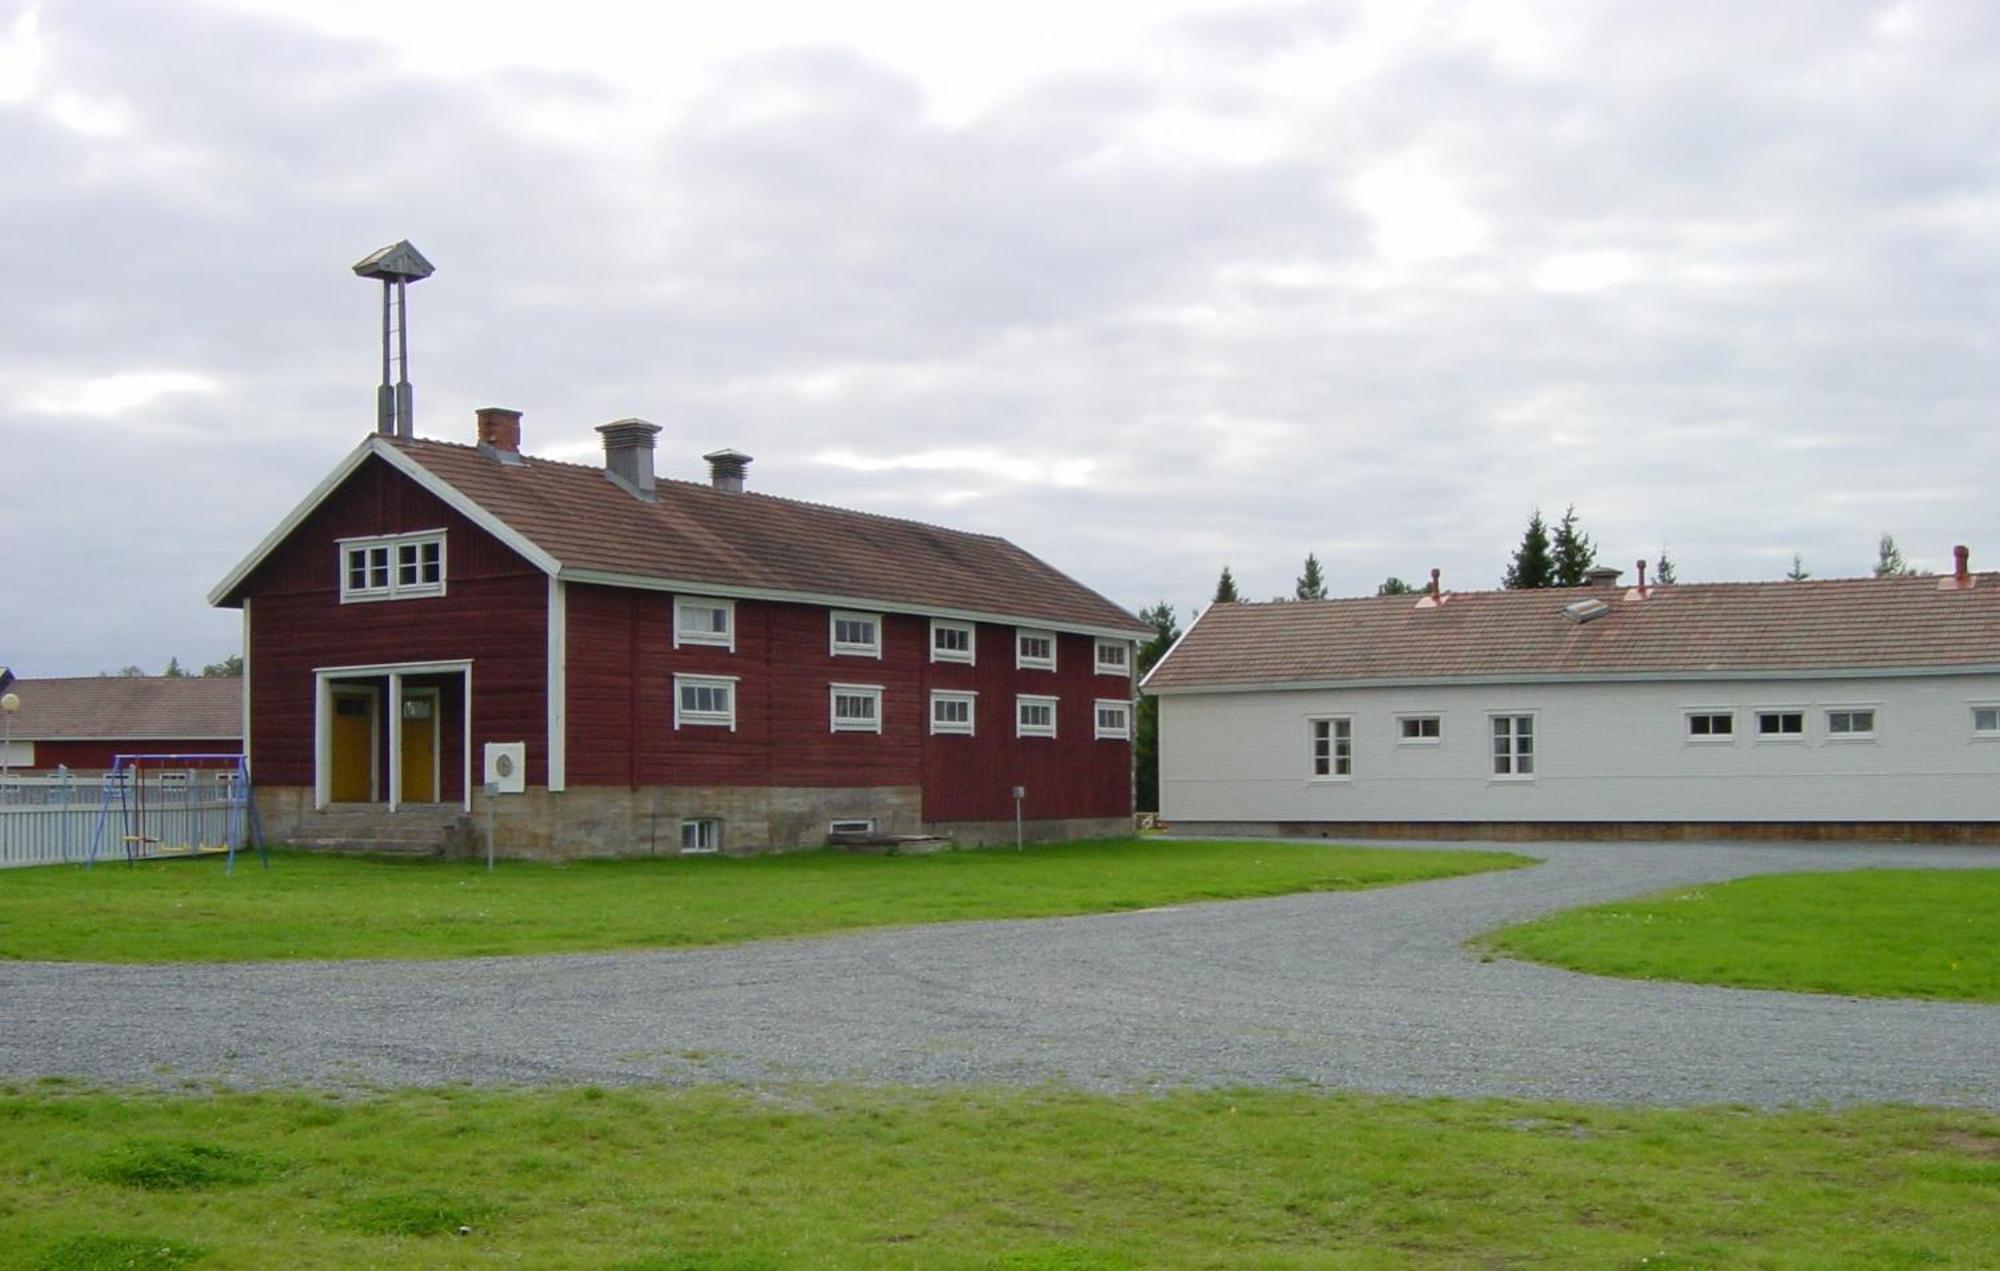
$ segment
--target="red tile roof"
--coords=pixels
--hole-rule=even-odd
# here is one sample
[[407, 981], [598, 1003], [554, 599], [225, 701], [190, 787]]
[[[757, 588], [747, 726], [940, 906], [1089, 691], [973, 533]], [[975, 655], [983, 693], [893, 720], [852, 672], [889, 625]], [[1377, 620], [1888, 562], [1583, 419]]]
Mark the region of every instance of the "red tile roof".
[[243, 682], [240, 677], [97, 676], [16, 680], [8, 690], [18, 696], [21, 704], [10, 725], [11, 736], [18, 740], [241, 740], [242, 732]]
[[477, 447], [420, 439], [390, 443], [558, 561], [563, 572], [586, 571], [974, 612], [1043, 623], [1149, 634], [1128, 612], [1004, 539], [751, 492], [727, 493], [703, 484], [660, 479], [655, 503], [643, 502], [608, 480], [601, 468], [528, 457], [518, 464], [500, 464]]
[[[1448, 594], [1443, 606], [1421, 606], [1413, 596], [1211, 606], [1147, 680], [1147, 689], [1364, 680], [1723, 674], [2000, 666], [2000, 574], [1976, 574], [1971, 589], [1942, 588], [1937, 577], [1679, 585], [1652, 588], [1644, 601], [1617, 587]], [[1608, 602], [1610, 612], [1581, 625], [1564, 616], [1564, 605], [1593, 597]]]

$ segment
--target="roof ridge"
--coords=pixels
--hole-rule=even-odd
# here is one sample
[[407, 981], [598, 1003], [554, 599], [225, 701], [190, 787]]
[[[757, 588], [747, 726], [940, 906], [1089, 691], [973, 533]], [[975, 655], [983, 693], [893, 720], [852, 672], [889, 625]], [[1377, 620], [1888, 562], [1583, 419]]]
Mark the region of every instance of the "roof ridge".
[[[910, 517], [900, 517], [811, 500], [753, 490], [725, 493], [699, 481], [684, 478], [655, 476], [656, 483], [682, 487], [689, 491], [731, 498], [747, 497], [837, 513], [873, 521], [914, 526], [952, 535], [998, 542], [1022, 550], [1003, 536], [960, 529]], [[599, 465], [551, 458], [522, 452], [523, 464], [572, 469], [582, 472], [603, 474], [604, 469]], [[393, 444], [400, 446], [420, 444], [478, 453], [480, 446], [431, 438], [383, 438]]]
[[[1810, 590], [1839, 585], [1911, 585], [1950, 576], [1944, 574], [1927, 572], [1885, 577], [1861, 576], [1835, 578], [1726, 580], [1662, 584], [1655, 581], [1646, 583], [1649, 592], [1676, 592], [1780, 586]], [[1421, 600], [1429, 591], [1425, 587], [1408, 592], [1383, 595], [1330, 596], [1316, 599], [1280, 598], [1213, 603], [1266, 610], [1277, 606], [1303, 606]], [[1455, 599], [1528, 595], [1546, 592], [1568, 593], [1621, 592], [1637, 588], [1634, 582], [1598, 587], [1587, 586], [1508, 589], [1503, 587], [1471, 590], [1444, 589], [1444, 594]], [[2000, 579], [2000, 571], [1973, 571], [1971, 576]]]

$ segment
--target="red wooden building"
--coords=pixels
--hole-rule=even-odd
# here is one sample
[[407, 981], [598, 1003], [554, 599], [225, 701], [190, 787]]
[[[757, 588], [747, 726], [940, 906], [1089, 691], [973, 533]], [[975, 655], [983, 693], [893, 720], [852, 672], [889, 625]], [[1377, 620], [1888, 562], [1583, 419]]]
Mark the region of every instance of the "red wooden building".
[[944, 833], [972, 843], [1012, 837], [1018, 786], [1028, 833], [1046, 837], [1121, 832], [1131, 825], [1133, 644], [1148, 633], [1129, 613], [1004, 540], [744, 491], [745, 455], [715, 452], [708, 484], [654, 479], [654, 426], [634, 419], [603, 426], [603, 468], [523, 456], [517, 411], [479, 411], [477, 446], [377, 435], [364, 440], [210, 595], [211, 603], [244, 610], [250, 765], [269, 834], [298, 841], [386, 837], [385, 816], [442, 827], [483, 800], [487, 743], [522, 743], [526, 793], [496, 803], [503, 848], [541, 854], [782, 849], [824, 844], [832, 833]]
[[64, 768], [82, 775], [109, 771], [117, 753], [234, 754], [242, 750], [244, 701], [241, 680], [234, 677], [162, 676], [95, 676], [14, 680], [8, 688], [21, 702], [7, 729], [7, 768], [16, 775], [45, 774]]

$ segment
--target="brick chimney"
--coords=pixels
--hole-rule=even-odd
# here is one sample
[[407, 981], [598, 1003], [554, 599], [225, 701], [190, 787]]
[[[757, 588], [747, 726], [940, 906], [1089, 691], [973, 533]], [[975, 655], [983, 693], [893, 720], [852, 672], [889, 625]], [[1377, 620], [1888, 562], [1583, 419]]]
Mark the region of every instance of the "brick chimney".
[[711, 484], [716, 490], [738, 494], [744, 490], [747, 466], [752, 462], [752, 457], [732, 449], [722, 449], [703, 455], [710, 467]]
[[599, 426], [596, 430], [603, 436], [605, 451], [605, 476], [641, 500], [655, 501], [654, 449], [656, 435], [662, 430], [659, 426], [638, 418], [629, 418]]
[[1616, 586], [1623, 572], [1609, 565], [1597, 565], [1585, 571], [1582, 585], [1586, 587], [1609, 587]]
[[475, 411], [478, 447], [485, 453], [503, 463], [520, 463], [521, 420], [523, 412], [499, 407], [485, 407]]
[[1939, 580], [1939, 590], [1969, 590], [1976, 586], [1977, 579], [1970, 570], [1969, 561], [1969, 548], [1963, 544], [1953, 548], [1954, 570], [1950, 576]]

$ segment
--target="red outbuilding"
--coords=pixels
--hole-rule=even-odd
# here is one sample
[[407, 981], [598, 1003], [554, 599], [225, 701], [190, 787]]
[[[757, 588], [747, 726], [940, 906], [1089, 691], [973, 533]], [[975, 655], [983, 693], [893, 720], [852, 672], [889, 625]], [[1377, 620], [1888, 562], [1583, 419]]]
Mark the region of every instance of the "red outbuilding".
[[19, 705], [6, 724], [6, 770], [15, 775], [44, 775], [62, 770], [93, 775], [112, 769], [116, 754], [234, 755], [243, 749], [243, 682], [235, 677], [102, 675], [87, 677], [16, 679], [6, 686]]
[[482, 805], [489, 780], [523, 786], [494, 804], [502, 850], [546, 855], [779, 850], [823, 844], [836, 834], [944, 834], [969, 843], [1012, 838], [1018, 809], [1031, 837], [1121, 833], [1131, 826], [1134, 643], [1150, 633], [1122, 608], [1002, 539], [745, 491], [746, 455], [711, 453], [709, 484], [655, 478], [655, 426], [635, 419], [605, 425], [602, 468], [522, 455], [517, 411], [480, 410], [476, 446], [373, 434], [345, 458], [209, 596], [244, 613], [249, 762], [267, 833], [278, 842], [433, 841]]

